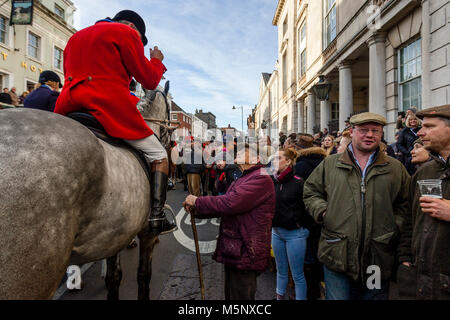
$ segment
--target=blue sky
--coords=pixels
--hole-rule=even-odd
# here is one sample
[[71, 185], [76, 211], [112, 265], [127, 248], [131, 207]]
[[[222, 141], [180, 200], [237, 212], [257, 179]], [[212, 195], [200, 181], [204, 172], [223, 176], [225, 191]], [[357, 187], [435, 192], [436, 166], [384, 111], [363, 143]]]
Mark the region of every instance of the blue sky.
[[149, 43], [146, 47], [147, 57], [149, 53], [149, 48], [157, 45], [165, 55], [164, 63], [169, 71], [164, 75], [171, 83], [171, 92], [176, 103], [186, 111], [192, 113], [201, 108], [206, 112], [210, 111], [216, 115], [218, 126], [226, 126], [230, 124], [234, 127], [241, 129], [241, 110], [233, 111], [232, 106], [244, 106], [244, 129], [246, 129], [246, 119], [252, 108], [258, 101], [260, 77], [262, 72], [272, 72], [277, 58], [277, 28], [271, 25], [277, 4], [277, 0], [168, 0], [164, 1], [148, 0], [130, 0], [126, 1], [110, 0], [73, 0], [78, 9], [75, 20], [77, 29], [86, 27], [107, 16], [112, 17], [120, 10], [131, 9], [141, 14], [147, 25], [147, 36]]

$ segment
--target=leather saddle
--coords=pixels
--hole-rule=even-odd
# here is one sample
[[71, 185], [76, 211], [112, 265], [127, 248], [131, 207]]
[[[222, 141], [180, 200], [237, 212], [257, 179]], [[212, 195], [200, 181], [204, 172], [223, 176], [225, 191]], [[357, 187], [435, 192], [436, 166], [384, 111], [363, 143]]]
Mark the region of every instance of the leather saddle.
[[151, 178], [151, 169], [148, 164], [145, 157], [144, 153], [134, 148], [119, 138], [111, 137], [105, 130], [95, 117], [88, 113], [84, 112], [74, 112], [66, 115], [68, 117], [78, 122], [86, 127], [99, 139], [113, 146], [118, 147], [124, 148], [130, 151], [137, 159], [141, 165], [144, 170], [150, 183], [151, 183], [150, 176]]

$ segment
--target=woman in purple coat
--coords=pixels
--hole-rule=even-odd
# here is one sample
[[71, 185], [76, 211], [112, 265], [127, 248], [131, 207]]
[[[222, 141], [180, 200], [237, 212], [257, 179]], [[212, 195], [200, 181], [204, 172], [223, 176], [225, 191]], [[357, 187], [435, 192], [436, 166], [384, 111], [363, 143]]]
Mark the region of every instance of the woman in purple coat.
[[245, 149], [239, 152], [235, 161], [241, 168], [243, 172], [242, 176], [232, 184], [225, 195], [214, 197], [202, 197], [188, 196], [183, 204], [188, 210], [195, 208], [195, 217], [202, 219], [207, 219], [220, 216], [221, 222], [216, 250], [213, 256], [214, 260], [225, 265], [225, 300], [254, 300], [256, 292], [256, 277], [267, 269], [270, 257], [271, 232], [272, 222], [275, 210], [275, 192], [272, 180], [263, 165], [251, 163], [259, 163], [259, 157], [250, 155], [258, 154], [246, 144]]

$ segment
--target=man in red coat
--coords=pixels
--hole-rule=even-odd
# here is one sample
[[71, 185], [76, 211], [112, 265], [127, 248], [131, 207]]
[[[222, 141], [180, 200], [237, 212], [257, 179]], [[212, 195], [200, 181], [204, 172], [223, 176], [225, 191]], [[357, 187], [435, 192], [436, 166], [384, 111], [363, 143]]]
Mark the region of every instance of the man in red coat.
[[150, 49], [150, 61], [145, 56], [144, 47], [147, 43], [145, 22], [138, 14], [130, 10], [120, 11], [112, 20], [108, 18], [78, 32], [71, 37], [64, 52], [64, 62], [65, 84], [56, 105], [55, 112], [64, 115], [74, 112], [87, 112], [94, 116], [111, 136], [122, 139], [137, 149], [143, 151], [151, 168], [151, 187], [152, 207], [149, 222], [150, 231], [157, 233], [167, 233], [176, 230], [176, 225], [168, 221], [163, 211], [165, 202], [168, 182], [168, 159], [166, 151], [144, 120], [136, 106], [139, 99], [129, 93], [129, 85], [133, 77], [147, 89], [152, 90], [156, 89], [166, 69], [162, 62], [164, 56], [158, 48]]

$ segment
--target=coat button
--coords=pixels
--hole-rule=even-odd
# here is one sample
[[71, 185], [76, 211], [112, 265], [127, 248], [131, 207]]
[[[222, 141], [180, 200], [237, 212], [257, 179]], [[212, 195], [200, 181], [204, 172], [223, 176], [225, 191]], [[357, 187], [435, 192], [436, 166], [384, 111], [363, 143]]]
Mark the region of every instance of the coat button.
[[72, 81], [73, 79], [70, 75], [68, 78], [69, 81]]
[[88, 79], [88, 81], [92, 81], [92, 76], [89, 76]]
[[443, 288], [446, 289], [449, 287], [447, 283], [445, 283], [444, 285], [443, 283]]

